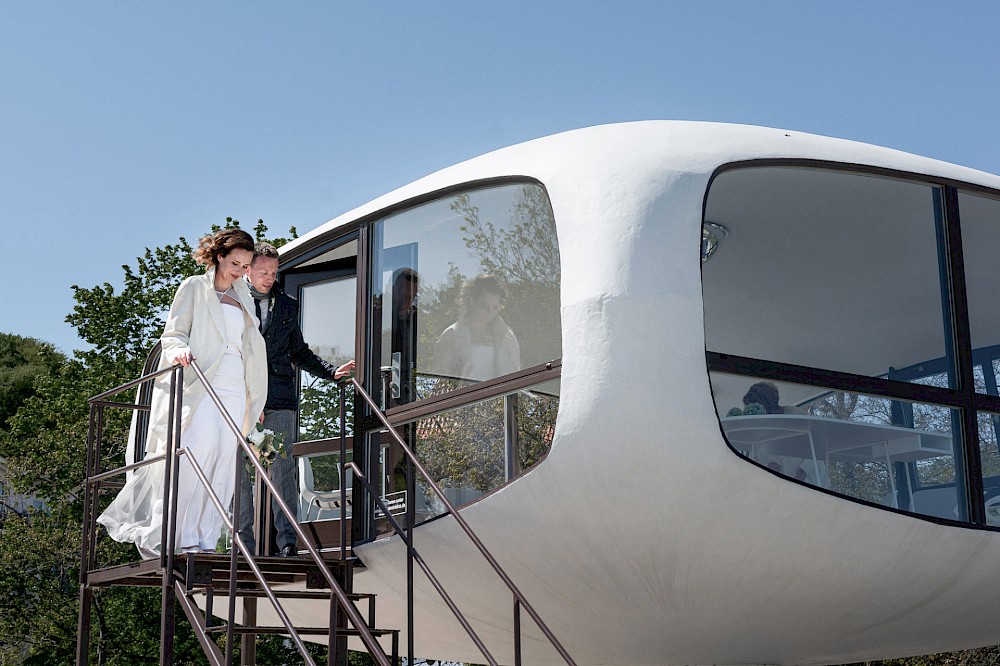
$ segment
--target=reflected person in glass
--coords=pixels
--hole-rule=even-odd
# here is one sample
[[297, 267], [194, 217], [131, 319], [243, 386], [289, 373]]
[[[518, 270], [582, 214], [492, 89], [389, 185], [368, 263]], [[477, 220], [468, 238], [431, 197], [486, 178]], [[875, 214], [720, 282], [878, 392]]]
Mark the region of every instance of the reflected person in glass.
[[444, 330], [435, 344], [434, 355], [434, 373], [443, 377], [471, 382], [492, 379], [521, 369], [520, 348], [515, 334], [499, 315], [508, 294], [506, 286], [498, 277], [490, 275], [480, 275], [466, 282], [462, 289], [459, 320]]

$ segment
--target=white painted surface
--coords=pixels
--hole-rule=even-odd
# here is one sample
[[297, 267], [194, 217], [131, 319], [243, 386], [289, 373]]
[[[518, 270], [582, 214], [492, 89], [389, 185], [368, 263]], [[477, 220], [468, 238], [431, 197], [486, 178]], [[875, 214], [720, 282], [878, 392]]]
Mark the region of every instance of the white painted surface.
[[[1000, 534], [947, 526], [854, 503], [779, 478], [739, 458], [723, 441], [706, 371], [699, 256], [702, 204], [710, 174], [723, 163], [758, 158], [803, 158], [862, 164], [938, 176], [1000, 188], [996, 176], [887, 149], [775, 129], [685, 122], [643, 122], [578, 130], [511, 147], [435, 173], [326, 224], [283, 249], [292, 251], [359, 217], [454, 184], [501, 176], [527, 176], [541, 181], [549, 193], [558, 229], [562, 268], [563, 371], [558, 425], [549, 458], [522, 478], [462, 512], [579, 664], [826, 664], [941, 651], [1000, 642], [995, 615], [1000, 589], [991, 583], [1000, 567]], [[511, 597], [448, 517], [416, 529], [417, 546], [502, 663], [511, 663]], [[367, 568], [356, 577], [356, 589], [377, 592], [379, 625], [405, 627], [405, 570], [402, 544], [393, 538], [357, 549]], [[416, 655], [484, 662], [427, 583], [417, 580]], [[525, 616], [525, 665], [562, 663]], [[325, 613], [302, 605], [293, 612], [306, 619]]]

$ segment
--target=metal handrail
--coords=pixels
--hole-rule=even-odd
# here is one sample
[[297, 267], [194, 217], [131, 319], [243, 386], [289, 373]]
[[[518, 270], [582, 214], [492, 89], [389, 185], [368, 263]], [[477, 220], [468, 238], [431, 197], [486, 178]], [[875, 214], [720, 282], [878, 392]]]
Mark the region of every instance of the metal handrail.
[[[92, 457], [88, 446], [88, 469], [87, 490], [101, 480], [164, 459], [167, 467], [165, 483], [173, 482], [169, 508], [163, 522], [167, 539], [161, 540], [161, 559], [165, 577], [172, 574], [174, 530], [178, 473], [171, 479], [170, 469], [175, 455], [186, 455], [199, 481], [207, 490], [210, 499], [233, 535], [230, 593], [229, 631], [227, 638], [227, 653], [231, 654], [235, 616], [235, 587], [236, 555], [239, 551], [245, 558], [306, 662], [316, 666], [287, 615], [267, 583], [256, 561], [240, 537], [222, 504], [197, 461], [186, 449], [169, 447], [167, 454], [100, 474], [90, 476], [89, 471], [98, 469], [99, 451]], [[329, 571], [319, 553], [298, 524], [296, 516], [282, 498], [273, 482], [196, 362], [192, 360], [191, 367], [218, 409], [263, 483], [286, 516], [325, 579], [332, 593], [369, 652], [381, 666], [390, 666], [389, 659], [354, 605]], [[177, 372], [182, 375], [183, 370], [176, 366], [153, 372], [91, 398], [92, 410], [90, 438], [94, 435], [93, 410], [97, 410], [103, 416], [104, 399], [169, 372]], [[179, 400], [180, 391], [176, 377], [171, 381], [171, 412], [177, 411], [168, 422], [168, 443], [179, 436], [180, 411], [172, 401]], [[80, 578], [83, 584], [90, 568], [86, 550], [92, 550], [92, 541], [86, 538], [83, 544], [84, 560]], [[89, 532], [96, 519], [96, 505], [85, 520], [84, 532]], [[97, 424], [98, 450], [102, 424]], [[134, 407], [126, 403], [113, 403], [113, 406]], [[233, 512], [238, 512], [238, 498]], [[237, 466], [241, 463], [237, 455]]]
[[[353, 376], [349, 381], [354, 387], [355, 396], [360, 395], [369, 406], [371, 411], [405, 453], [411, 463], [426, 480], [428, 484], [494, 571], [515, 597], [515, 619], [517, 619], [519, 605], [523, 607], [564, 661], [571, 666], [576, 666], [575, 662], [524, 596], [501, 566], [423, 466], [403, 439], [390, 423], [374, 400]], [[346, 425], [343, 407], [341, 413], [341, 446], [343, 455], [344, 440]], [[341, 405], [345, 404], [343, 397], [348, 382], [344, 381], [341, 388]], [[409, 553], [416, 556], [416, 551], [412, 544], [412, 539], [408, 539]], [[353, 461], [349, 466], [353, 468], [355, 475], [360, 475], [360, 470]], [[364, 485], [372, 492], [371, 484], [362, 476]], [[395, 521], [390, 521], [401, 537], [403, 532], [398, 530]], [[386, 516], [390, 515], [383, 504], [381, 508]], [[408, 534], [412, 535], [413, 525], [409, 525]], [[520, 640], [519, 634], [514, 638], [518, 644]], [[458, 614], [457, 608], [452, 608], [453, 612]], [[377, 492], [372, 495], [378, 499]], [[345, 484], [341, 482], [342, 490]]]

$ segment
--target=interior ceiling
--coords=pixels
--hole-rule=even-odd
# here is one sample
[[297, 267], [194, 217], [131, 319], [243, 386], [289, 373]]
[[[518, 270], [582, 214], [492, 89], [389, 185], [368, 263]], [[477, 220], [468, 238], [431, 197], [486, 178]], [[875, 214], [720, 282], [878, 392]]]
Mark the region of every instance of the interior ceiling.
[[[933, 188], [927, 185], [854, 173], [790, 167], [763, 167], [732, 170], [719, 175], [711, 186], [704, 219], [723, 225], [730, 233], [718, 251], [703, 267], [703, 282], [708, 350], [873, 376], [946, 355], [936, 241]], [[980, 328], [996, 331], [999, 324], [994, 307], [991, 321], [980, 321]]]

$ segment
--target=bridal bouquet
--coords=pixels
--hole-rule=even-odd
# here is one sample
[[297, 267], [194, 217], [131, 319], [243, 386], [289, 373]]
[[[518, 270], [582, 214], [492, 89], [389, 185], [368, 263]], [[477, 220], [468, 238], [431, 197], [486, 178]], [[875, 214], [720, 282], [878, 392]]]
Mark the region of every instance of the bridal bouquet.
[[[283, 434], [277, 434], [269, 429], [265, 429], [262, 424], [257, 424], [253, 430], [247, 435], [246, 439], [255, 453], [258, 460], [265, 469], [279, 456], [284, 457], [288, 455], [283, 439]], [[247, 470], [251, 472], [254, 466], [247, 460]]]

